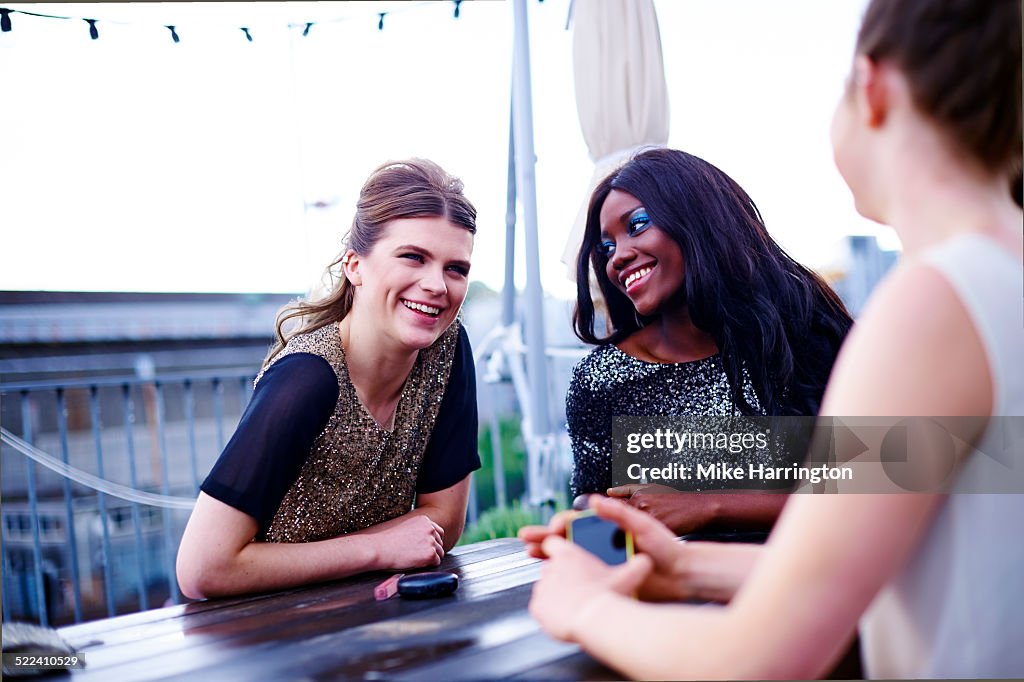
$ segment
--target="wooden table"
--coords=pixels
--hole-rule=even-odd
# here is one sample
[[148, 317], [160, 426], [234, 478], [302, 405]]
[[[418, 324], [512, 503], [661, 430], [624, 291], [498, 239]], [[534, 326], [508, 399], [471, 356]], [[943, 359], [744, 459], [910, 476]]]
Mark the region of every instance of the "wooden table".
[[87, 668], [71, 671], [74, 679], [119, 680], [190, 678], [196, 682], [214, 681], [368, 679], [409, 680], [551, 679], [594, 680], [620, 678], [574, 646], [547, 638], [526, 610], [540, 562], [527, 556], [519, 540], [500, 539], [454, 548], [440, 568], [458, 573], [461, 585], [454, 595], [439, 599], [413, 601], [397, 597], [375, 602], [372, 588], [388, 576], [377, 573], [300, 589], [162, 608], [60, 628], [60, 635], [85, 656]]

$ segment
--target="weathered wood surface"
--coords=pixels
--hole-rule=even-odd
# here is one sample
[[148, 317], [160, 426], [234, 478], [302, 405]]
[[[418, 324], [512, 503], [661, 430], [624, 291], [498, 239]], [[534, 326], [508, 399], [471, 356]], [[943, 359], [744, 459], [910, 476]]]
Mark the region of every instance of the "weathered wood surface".
[[375, 602], [372, 588], [387, 577], [379, 572], [306, 588], [163, 608], [65, 627], [59, 633], [86, 657], [87, 668], [73, 671], [75, 680], [139, 680], [186, 678], [221, 681], [373, 679], [404, 680], [559, 679], [616, 679], [616, 675], [573, 646], [547, 638], [526, 611], [533, 583], [538, 578], [539, 562], [527, 556], [519, 540], [499, 539], [453, 549], [440, 568], [458, 573], [461, 585], [454, 595], [439, 599], [413, 601], [396, 598]]

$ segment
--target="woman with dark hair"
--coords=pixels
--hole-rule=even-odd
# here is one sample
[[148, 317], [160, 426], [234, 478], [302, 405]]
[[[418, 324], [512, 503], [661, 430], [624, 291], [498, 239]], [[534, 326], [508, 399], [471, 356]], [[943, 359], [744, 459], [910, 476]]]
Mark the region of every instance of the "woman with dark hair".
[[[469, 340], [457, 317], [467, 291], [477, 211], [464, 195], [462, 183], [430, 161], [415, 159], [384, 164], [364, 183], [345, 248], [327, 271], [333, 284], [322, 298], [285, 307], [279, 315], [276, 340], [255, 383], [254, 393], [231, 440], [204, 482], [177, 556], [177, 578], [185, 596], [197, 598], [270, 590], [338, 578], [368, 570], [403, 569], [435, 565], [458, 540], [464, 525], [470, 472], [478, 468], [475, 376]], [[286, 334], [284, 324], [298, 321]]]
[[[529, 608], [549, 634], [572, 642], [627, 676], [645, 679], [811, 679], [826, 673], [859, 627], [866, 674], [885, 679], [983, 679], [1024, 677], [1023, 543], [1024, 495], [1019, 419], [1024, 413], [1024, 239], [1019, 198], [1022, 151], [1021, 3], [1017, 0], [872, 0], [864, 13], [849, 81], [831, 123], [834, 158], [862, 216], [893, 226], [905, 247], [900, 261], [875, 289], [838, 359], [822, 405], [823, 416], [876, 415], [878, 424], [899, 424], [903, 443], [900, 472], [913, 465], [923, 474], [910, 491], [878, 477], [878, 487], [851, 494], [793, 495], [764, 546], [680, 543], [658, 521], [616, 500], [591, 496], [596, 512], [632, 532], [640, 555], [613, 569], [561, 537], [565, 517], [555, 517], [547, 537], [534, 537], [530, 552], [548, 557]], [[727, 602], [724, 606], [643, 603], [648, 600], [708, 599]], [[925, 429], [921, 438], [907, 438], [908, 417]], [[878, 448], [875, 473], [889, 474]]]
[[[567, 398], [567, 420], [575, 458], [572, 486], [574, 495], [599, 492], [627, 498], [636, 507], [647, 510], [681, 534], [706, 526], [769, 529], [785, 499], [783, 494], [666, 494], [663, 486], [631, 485], [611, 488], [612, 418], [617, 416], [724, 415], [816, 415], [835, 356], [852, 322], [842, 302], [821, 278], [789, 257], [768, 233], [753, 201], [735, 181], [710, 163], [679, 150], [653, 149], [640, 153], [603, 180], [593, 192], [577, 266], [576, 334], [584, 341], [599, 345], [574, 370]], [[598, 334], [595, 306], [590, 287], [592, 270], [607, 308], [608, 334]]]

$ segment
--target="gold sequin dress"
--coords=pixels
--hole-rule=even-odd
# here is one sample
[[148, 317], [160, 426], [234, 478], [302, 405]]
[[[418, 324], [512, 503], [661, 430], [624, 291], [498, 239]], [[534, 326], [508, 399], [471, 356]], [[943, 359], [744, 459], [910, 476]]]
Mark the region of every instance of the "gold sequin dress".
[[451, 369], [461, 326], [457, 320], [432, 346], [421, 351], [402, 390], [395, 414], [393, 430], [383, 429], [362, 405], [350, 380], [337, 324], [331, 324], [314, 331], [293, 337], [271, 364], [292, 353], [312, 353], [327, 361], [336, 374], [339, 388], [337, 404], [301, 469], [297, 479], [287, 491], [270, 524], [257, 539], [274, 542], [307, 542], [320, 540], [363, 529], [405, 514], [412, 508], [419, 468], [436, 422]]

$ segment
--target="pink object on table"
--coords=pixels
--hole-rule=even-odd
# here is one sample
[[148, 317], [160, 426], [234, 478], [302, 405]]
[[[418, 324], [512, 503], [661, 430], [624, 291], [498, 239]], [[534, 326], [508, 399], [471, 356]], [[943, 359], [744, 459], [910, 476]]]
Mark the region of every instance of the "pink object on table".
[[376, 600], [386, 600], [397, 594], [398, 588], [398, 581], [405, 574], [395, 574], [374, 588], [374, 596]]

